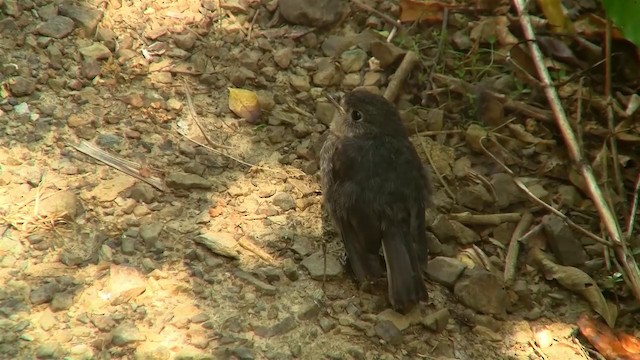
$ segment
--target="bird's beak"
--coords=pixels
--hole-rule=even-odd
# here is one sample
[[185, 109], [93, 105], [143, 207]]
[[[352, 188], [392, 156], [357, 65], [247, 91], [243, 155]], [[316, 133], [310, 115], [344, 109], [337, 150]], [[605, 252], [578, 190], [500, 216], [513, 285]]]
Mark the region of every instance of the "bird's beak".
[[327, 100], [336, 107], [342, 116], [343, 116], [347, 113], [346, 112], [342, 106], [331, 96], [326, 92], [324, 92], [324, 95]]

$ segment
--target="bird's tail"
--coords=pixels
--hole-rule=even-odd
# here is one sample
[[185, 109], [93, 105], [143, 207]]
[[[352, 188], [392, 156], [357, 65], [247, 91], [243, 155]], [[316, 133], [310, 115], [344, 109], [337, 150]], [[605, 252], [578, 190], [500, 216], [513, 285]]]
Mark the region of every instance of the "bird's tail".
[[422, 267], [415, 247], [408, 235], [397, 229], [392, 228], [385, 230], [382, 243], [386, 265], [388, 285], [389, 298], [394, 310], [403, 313], [408, 311], [420, 301], [427, 299], [427, 292], [422, 275]]

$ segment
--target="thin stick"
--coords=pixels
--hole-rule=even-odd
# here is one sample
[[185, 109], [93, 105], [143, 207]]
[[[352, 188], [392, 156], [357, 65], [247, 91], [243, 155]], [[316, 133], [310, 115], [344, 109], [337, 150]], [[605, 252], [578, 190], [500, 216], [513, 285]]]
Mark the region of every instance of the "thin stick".
[[260, 9], [258, 8], [255, 13], [250, 23], [249, 30], [248, 28], [247, 40], [251, 40], [253, 29], [254, 26], [260, 11]]
[[191, 97], [189, 89], [186, 82], [187, 81], [183, 82], [183, 87], [187, 101], [188, 109], [189, 107], [189, 112], [194, 122], [197, 126], [201, 132], [204, 137], [211, 146], [212, 147], [225, 149], [229, 150], [234, 148], [213, 142], [207, 134], [204, 128], [201, 124], [195, 111]]
[[395, 73], [392, 79], [389, 83], [385, 91], [384, 96], [388, 101], [394, 102], [400, 91], [402, 87], [405, 80], [419, 61], [418, 56], [412, 51], [408, 51], [405, 55], [401, 63]]
[[527, 211], [522, 216], [512, 235], [506, 257], [505, 258], [504, 281], [505, 285], [509, 286], [514, 282], [518, 256], [520, 248], [520, 244], [519, 240], [523, 235], [526, 230], [530, 227], [533, 220], [533, 217], [531, 213]]
[[[613, 171], [613, 177], [618, 195], [625, 200], [626, 197], [622, 175], [620, 165], [618, 159], [618, 150], [616, 138], [614, 135], [616, 130], [615, 117], [612, 105], [614, 101], [611, 90], [611, 30], [612, 24], [610, 19], [608, 17], [606, 27], [605, 52], [605, 83], [604, 94], [607, 101], [607, 118], [609, 133], [609, 145], [611, 152]], [[626, 203], [624, 200], [621, 205], [624, 216], [628, 216], [628, 208]]]
[[393, 27], [400, 27], [400, 22], [381, 12], [376, 9], [364, 4], [357, 0], [351, 0], [352, 5], [353, 4], [360, 9], [374, 14], [387, 23]]
[[626, 236], [626, 240], [630, 239], [633, 233], [637, 211], [639, 199], [640, 185], [640, 174], [639, 172], [637, 177], [634, 192], [634, 196], [632, 205], [631, 212], [628, 218]]
[[455, 214], [449, 214], [448, 217], [450, 220], [454, 220], [466, 225], [498, 225], [507, 222], [517, 222], [522, 221], [522, 213], [509, 213], [487, 214], [480, 214], [460, 213]]
[[620, 227], [612, 211], [608, 205], [594, 176], [592, 169], [584, 159], [580, 148], [564, 110], [546, 67], [542, 53], [535, 40], [535, 35], [531, 20], [527, 13], [525, 0], [512, 0], [517, 11], [524, 35], [528, 42], [529, 48], [548, 101], [555, 118], [556, 124], [562, 134], [567, 149], [571, 158], [581, 174], [585, 181], [588, 193], [596, 208], [606, 231], [615, 246], [616, 255], [624, 270], [624, 279], [636, 299], [640, 302], [640, 270], [633, 256], [627, 250]]
[[458, 201], [455, 196], [444, 179], [444, 178], [439, 171], [435, 166], [432, 158], [429, 152], [428, 152], [423, 138], [419, 137], [419, 140], [422, 148], [429, 163], [431, 169], [435, 174], [439, 181], [442, 185], [445, 191], [450, 197], [454, 203]]

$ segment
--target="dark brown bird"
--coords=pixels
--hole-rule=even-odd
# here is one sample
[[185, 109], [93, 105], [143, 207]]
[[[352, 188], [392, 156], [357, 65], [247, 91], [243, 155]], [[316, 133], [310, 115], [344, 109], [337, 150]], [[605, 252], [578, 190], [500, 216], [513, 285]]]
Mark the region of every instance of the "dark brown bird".
[[335, 118], [321, 152], [321, 171], [324, 200], [332, 219], [342, 238], [348, 259], [356, 279], [360, 282], [375, 280], [383, 274], [379, 251], [382, 247], [386, 266], [389, 298], [395, 311], [406, 312], [421, 300], [426, 300], [427, 294], [422, 275], [422, 267], [427, 261], [427, 249], [424, 214], [429, 195], [429, 185], [428, 176], [401, 122], [400, 116], [394, 105], [383, 97], [361, 89], [357, 89], [347, 94], [339, 108], [341, 117]]

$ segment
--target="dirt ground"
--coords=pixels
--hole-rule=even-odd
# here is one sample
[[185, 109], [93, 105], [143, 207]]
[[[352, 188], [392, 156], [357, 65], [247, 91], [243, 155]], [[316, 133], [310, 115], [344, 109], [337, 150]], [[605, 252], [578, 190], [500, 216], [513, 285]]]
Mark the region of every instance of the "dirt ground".
[[[535, 208], [506, 184], [494, 162], [471, 147], [465, 130], [478, 121], [473, 100], [442, 87], [441, 92], [426, 92], [425, 79], [436, 53], [440, 63], [459, 70], [444, 75], [468, 79], [468, 75], [504, 78], [504, 64], [481, 55], [472, 61], [457, 49], [439, 50], [440, 26], [425, 26], [397, 36], [398, 49], [418, 51], [421, 63], [409, 78], [397, 102], [422, 158], [436, 168], [433, 208], [428, 212], [431, 262], [428, 279], [429, 301], [404, 317], [389, 310], [384, 282], [360, 292], [340, 262], [343, 251], [339, 238], [323, 218], [317, 156], [334, 110], [324, 99], [322, 90], [338, 95], [362, 84], [384, 90], [397, 67], [397, 61], [372, 61], [371, 36], [384, 43], [390, 26], [374, 14], [359, 9], [342, 18], [343, 2], [308, 12], [311, 2], [239, 0], [115, 1], [0, 0], [0, 218], [0, 359], [588, 359], [587, 353], [574, 339], [578, 314], [592, 311], [588, 302], [545, 278], [525, 255], [520, 256], [515, 283], [506, 289], [501, 279], [509, 240], [518, 220], [476, 226], [445, 220], [447, 214], [471, 211], [477, 214], [532, 212], [536, 223], [547, 213]], [[75, 150], [83, 140], [142, 167], [141, 178], [160, 177], [167, 185], [163, 191]], [[522, 167], [521, 174], [542, 198], [580, 203], [586, 198], [569, 185]], [[261, 118], [244, 120], [229, 110], [229, 88], [249, 89], [258, 95]], [[595, 274], [604, 266], [596, 260], [602, 248], [580, 238]], [[189, 97], [198, 120], [213, 143], [221, 145], [209, 151], [189, 139], [206, 144], [192, 115]], [[369, 1], [370, 5], [393, 17], [399, 10], [394, 1]], [[460, 17], [450, 26], [469, 32]], [[497, 191], [491, 195], [482, 184], [488, 180]], [[589, 222], [594, 212], [581, 208], [581, 212]], [[381, 54], [394, 58], [394, 49], [384, 48]], [[455, 45], [466, 41], [456, 32]], [[327, 244], [326, 265], [321, 244]], [[634, 323], [630, 314], [621, 323]]]

